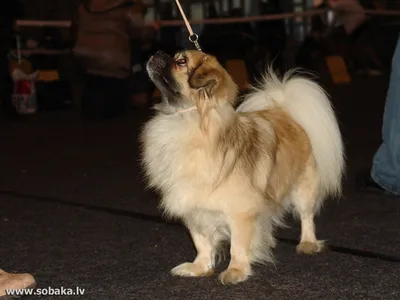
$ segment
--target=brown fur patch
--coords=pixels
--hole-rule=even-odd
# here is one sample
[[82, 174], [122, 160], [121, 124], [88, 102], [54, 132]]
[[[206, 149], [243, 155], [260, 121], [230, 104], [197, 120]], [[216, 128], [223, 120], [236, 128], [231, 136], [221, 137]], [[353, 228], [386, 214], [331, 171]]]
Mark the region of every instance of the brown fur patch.
[[[183, 68], [175, 68], [172, 74], [181, 85], [183, 95], [189, 99], [194, 99], [200, 116], [200, 128], [204, 135], [213, 136], [214, 152], [215, 159], [221, 170], [217, 181], [218, 185], [225, 181], [231, 173], [238, 170], [251, 178], [253, 187], [264, 194], [266, 198], [280, 203], [292, 188], [292, 184], [297, 180], [311, 158], [314, 165], [310, 142], [304, 130], [286, 113], [282, 109], [278, 108], [255, 112], [232, 114], [228, 119], [222, 115], [227, 108], [235, 103], [237, 96], [237, 87], [231, 77], [219, 63], [216, 58], [198, 51], [185, 51], [176, 55], [176, 61], [184, 57], [188, 65]], [[266, 132], [266, 128], [270, 127], [270, 131]]]
[[[319, 138], [318, 132], [308, 135], [294, 119], [302, 123], [302, 119], [285, 111], [278, 103], [269, 105], [269, 97], [274, 94], [274, 85], [270, 94], [268, 83], [264, 94], [256, 95], [255, 100], [262, 101], [261, 97], [266, 96], [266, 103], [258, 108], [263, 110], [250, 112], [250, 109], [257, 109], [258, 104], [244, 112], [234, 110], [237, 88], [230, 76], [213, 57], [197, 51], [188, 51], [177, 54], [175, 63], [169, 58], [163, 69], [169, 80], [164, 80], [164, 86], [168, 93], [168, 83], [173, 83], [174, 94], [165, 104], [170, 110], [162, 111], [146, 125], [144, 143], [144, 164], [152, 185], [162, 192], [162, 205], [167, 215], [182, 219], [191, 232], [198, 254], [194, 262], [181, 264], [172, 270], [172, 274], [182, 276], [204, 276], [215, 267], [214, 257], [220, 243], [228, 239], [231, 246], [231, 261], [228, 269], [219, 275], [222, 283], [236, 283], [246, 280], [251, 274], [251, 263], [273, 261], [270, 251], [276, 244], [273, 234], [275, 225], [280, 225], [284, 212], [290, 209], [299, 215], [302, 226], [301, 241], [298, 252], [310, 253], [319, 252], [324, 244], [316, 239], [313, 218], [323, 200], [319, 195], [321, 191], [321, 168], [317, 169], [314, 155], [324, 151], [312, 149], [310, 138], [314, 141]], [[314, 124], [324, 126], [325, 119]], [[171, 74], [167, 68], [173, 63]], [[185, 108], [197, 106], [197, 110]], [[281, 87], [285, 89], [286, 81]], [[297, 99], [286, 99], [291, 102]], [[308, 113], [308, 107], [303, 113]]]
[[256, 167], [258, 159], [261, 154], [257, 146], [261, 142], [259, 129], [255, 121], [250, 118], [241, 118], [237, 117], [233, 122], [232, 126], [225, 127], [220, 133], [217, 143], [217, 151], [222, 154], [222, 160], [226, 162], [229, 151], [235, 153], [234, 160], [230, 162], [231, 167], [227, 168], [228, 172], [223, 176], [228, 176], [229, 174], [234, 168], [236, 166], [244, 170], [247, 174], [251, 175]]
[[[241, 172], [248, 177], [253, 188], [264, 194], [265, 198], [280, 203], [283, 199], [292, 189], [292, 184], [298, 180], [309, 161], [315, 166], [312, 155], [310, 141], [302, 128], [280, 108], [252, 113], [245, 113], [239, 114], [233, 119], [231, 124], [221, 128], [218, 134], [215, 151], [215, 156], [220, 163], [220, 172], [218, 184], [224, 183], [232, 172]], [[263, 126], [258, 123], [257, 119], [270, 126], [269, 132], [267, 126]]]
[[277, 108], [276, 109], [268, 110], [260, 112], [258, 113], [271, 122], [274, 129], [277, 140], [274, 161], [274, 166], [271, 171], [270, 177], [268, 183], [266, 193], [274, 200], [279, 202], [292, 190], [292, 185], [301, 174], [305, 168], [306, 165], [312, 156], [312, 151], [309, 139], [304, 130], [291, 118], [281, 109]]
[[174, 67], [171, 71], [175, 79], [182, 87], [181, 92], [186, 99], [194, 99], [201, 118], [200, 127], [205, 134], [208, 134], [210, 125], [209, 112], [216, 107], [228, 104], [234, 105], [237, 98], [237, 87], [231, 77], [214, 56], [208, 55], [198, 51], [184, 51], [176, 55], [174, 59], [178, 60], [184, 58], [188, 64], [184, 67]]

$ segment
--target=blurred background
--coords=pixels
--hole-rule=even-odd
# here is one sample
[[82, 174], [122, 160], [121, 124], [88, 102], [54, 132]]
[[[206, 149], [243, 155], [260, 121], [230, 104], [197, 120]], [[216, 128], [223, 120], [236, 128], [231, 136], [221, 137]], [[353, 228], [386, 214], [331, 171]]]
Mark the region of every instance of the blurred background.
[[[14, 114], [15, 106], [11, 100], [17, 85], [13, 72], [17, 69], [34, 77], [34, 91], [27, 91], [35, 96], [32, 112], [59, 109], [76, 109], [88, 117], [117, 116], [127, 109], [148, 107], [158, 95], [146, 74], [144, 66], [151, 54], [160, 49], [172, 54], [181, 49], [194, 47], [189, 41], [186, 27], [182, 26], [181, 17], [174, 1], [94, 0], [15, 0], [1, 11], [2, 64], [1, 101], [2, 112], [9, 116]], [[267, 64], [281, 72], [295, 66], [307, 69], [338, 84], [350, 83], [352, 74], [367, 76], [379, 76], [389, 71], [391, 59], [400, 30], [399, 5], [397, 1], [373, 1], [339, 0], [335, 1], [309, 0], [237, 0], [195, 1], [183, 0], [182, 4], [204, 51], [216, 55], [232, 75], [243, 91], [261, 75]], [[333, 6], [341, 2], [345, 5]]]
[[[364, 192], [357, 183], [357, 176], [368, 174], [375, 153], [382, 141], [382, 119], [388, 87], [392, 56], [400, 31], [400, 1], [324, 0], [257, 0], [181, 1], [203, 50], [216, 56], [232, 76], [244, 94], [269, 65], [280, 74], [293, 67], [300, 67], [311, 73], [328, 92], [336, 112], [346, 148], [347, 164], [343, 198], [338, 201], [328, 201], [316, 221], [319, 238], [328, 241], [331, 251], [320, 255], [307, 257], [296, 255], [294, 246], [300, 234], [299, 222], [288, 217], [288, 227], [278, 231], [277, 266], [257, 267], [256, 275], [244, 285], [228, 288], [221, 286], [216, 279], [192, 280], [171, 278], [167, 271], [180, 262], [192, 260], [195, 254], [190, 239], [182, 228], [166, 222], [158, 206], [159, 196], [146, 189], [142, 174], [139, 136], [141, 129], [153, 112], [149, 109], [161, 97], [146, 74], [145, 65], [150, 56], [160, 49], [171, 54], [182, 49], [194, 49], [174, 1], [102, 0], [3, 0], [0, 12], [0, 217], [0, 268], [12, 272], [28, 272], [34, 275], [39, 287], [78, 287], [87, 289], [83, 299], [367, 299], [400, 300], [399, 279], [400, 236], [399, 231], [400, 202], [389, 195]], [[398, 119], [396, 108], [388, 108], [393, 122]]]

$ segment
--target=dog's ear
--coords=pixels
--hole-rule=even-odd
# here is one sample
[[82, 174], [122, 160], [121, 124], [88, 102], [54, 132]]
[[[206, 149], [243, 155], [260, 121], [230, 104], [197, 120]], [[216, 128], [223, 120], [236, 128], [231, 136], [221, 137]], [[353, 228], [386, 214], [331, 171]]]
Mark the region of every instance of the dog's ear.
[[206, 57], [194, 68], [189, 77], [189, 86], [193, 89], [200, 90], [204, 93], [209, 97], [215, 94], [223, 75], [220, 70], [213, 65], [214, 58]]
[[200, 117], [200, 128], [205, 135], [209, 133], [211, 117], [210, 114], [213, 108], [217, 106], [218, 97], [216, 93], [219, 84], [221, 79], [221, 75], [215, 65], [213, 65], [212, 58], [208, 57], [204, 57], [192, 71], [190, 75], [188, 81], [190, 88], [194, 90], [194, 96], [196, 100], [196, 104]]
[[213, 110], [226, 101], [232, 102], [235, 100], [236, 92], [236, 85], [218, 62], [215, 57], [209, 56], [205, 56], [198, 64], [189, 75], [189, 79], [188, 82], [191, 89], [193, 89], [193, 95], [196, 100], [196, 104], [200, 117], [200, 127], [204, 134], [211, 134], [213, 126], [212, 118]]

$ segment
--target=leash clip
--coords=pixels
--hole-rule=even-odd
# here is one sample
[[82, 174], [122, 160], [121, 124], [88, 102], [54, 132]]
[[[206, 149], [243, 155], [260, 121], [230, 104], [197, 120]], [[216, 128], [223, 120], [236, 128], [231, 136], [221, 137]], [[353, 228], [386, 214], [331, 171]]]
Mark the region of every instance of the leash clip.
[[182, 7], [179, 0], [175, 0], [183, 19], [186, 26], [190, 35], [189, 36], [189, 41], [193, 43], [196, 47], [198, 51], [202, 51], [200, 46], [198, 42], [198, 38], [199, 38], [197, 34], [193, 32], [192, 28], [188, 20], [187, 19]]
[[193, 43], [198, 51], [202, 51], [202, 50], [198, 42], [199, 37], [198, 36], [196, 33], [193, 33], [193, 34], [189, 36], [189, 41]]

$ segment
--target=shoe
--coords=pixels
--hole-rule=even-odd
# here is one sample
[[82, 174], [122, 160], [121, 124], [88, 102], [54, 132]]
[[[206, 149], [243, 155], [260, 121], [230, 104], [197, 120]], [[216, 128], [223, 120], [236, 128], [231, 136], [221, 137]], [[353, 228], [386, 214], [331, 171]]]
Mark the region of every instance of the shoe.
[[27, 273], [19, 274], [14, 274], [8, 273], [0, 269], [0, 300], [7, 300], [18, 297], [22, 297], [20, 295], [18, 296], [7, 295], [6, 290], [23, 290], [35, 288], [36, 282], [32, 275]]
[[367, 68], [366, 71], [366, 75], [371, 77], [378, 76], [382, 76], [383, 74], [383, 72], [381, 70], [373, 68]]
[[359, 190], [363, 192], [374, 193], [383, 195], [388, 196], [395, 196], [395, 194], [391, 193], [382, 187], [377, 183], [376, 183], [370, 175], [370, 172], [366, 172], [361, 175], [357, 180], [357, 186]]

